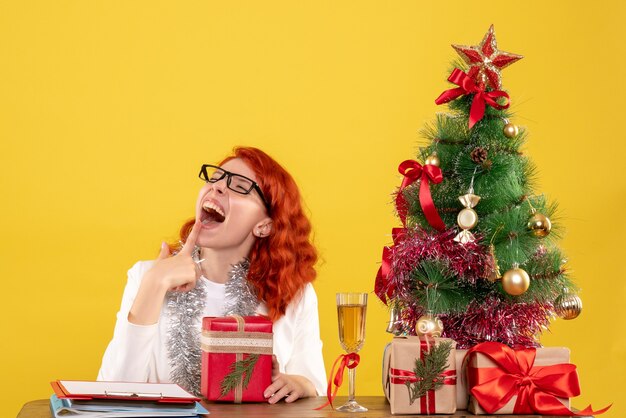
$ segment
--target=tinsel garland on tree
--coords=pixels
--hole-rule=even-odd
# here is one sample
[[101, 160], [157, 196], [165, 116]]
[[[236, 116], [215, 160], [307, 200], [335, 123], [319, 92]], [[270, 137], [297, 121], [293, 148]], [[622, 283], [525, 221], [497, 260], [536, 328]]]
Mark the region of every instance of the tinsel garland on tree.
[[394, 245], [386, 248], [376, 284], [376, 294], [393, 309], [395, 325], [389, 328], [397, 333], [415, 334], [415, 324], [428, 313], [440, 318], [444, 324], [443, 336], [454, 339], [462, 349], [484, 341], [497, 341], [512, 346], [539, 347], [539, 336], [556, 312], [566, 311], [559, 304], [565, 294], [576, 294], [576, 289], [568, 276], [563, 256], [556, 244], [560, 230], [555, 205], [536, 192], [534, 183], [535, 167], [521, 150], [527, 138], [526, 131], [510, 123], [509, 96], [501, 87], [500, 70], [522, 57], [497, 50], [494, 31], [492, 26], [480, 45], [472, 47], [453, 45], [466, 63], [457, 63], [448, 80], [458, 87], [445, 91], [437, 100], [437, 104], [448, 103], [450, 112], [437, 115], [436, 120], [421, 131], [429, 143], [419, 149], [418, 161], [405, 161], [398, 167], [404, 179], [396, 197], [396, 206], [404, 228], [394, 230]]

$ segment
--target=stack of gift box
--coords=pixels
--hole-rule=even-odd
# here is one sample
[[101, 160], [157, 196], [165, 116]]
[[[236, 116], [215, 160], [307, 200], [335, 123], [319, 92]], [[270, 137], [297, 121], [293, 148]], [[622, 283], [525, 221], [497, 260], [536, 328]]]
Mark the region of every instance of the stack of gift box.
[[[513, 349], [503, 344], [492, 342], [481, 343], [469, 349], [456, 349], [454, 340], [443, 338], [408, 336], [404, 337], [398, 336], [385, 349], [383, 363], [383, 386], [392, 414], [451, 414], [458, 410], [467, 410], [475, 415], [492, 414], [537, 414], [563, 416], [600, 414], [607, 409], [594, 411], [589, 407], [581, 411], [573, 412], [570, 407], [570, 398], [581, 394], [575, 365], [569, 363], [570, 351], [566, 348], [527, 348]], [[437, 357], [436, 348], [444, 345], [442, 367], [433, 379], [433, 357]], [[432, 388], [424, 393], [415, 393], [416, 388]]]
[[[385, 348], [383, 362], [383, 386], [392, 414], [452, 414], [457, 410], [467, 410], [475, 415], [492, 414], [539, 414], [556, 416], [589, 415], [603, 413], [607, 408], [595, 412], [589, 407], [574, 413], [570, 407], [570, 399], [581, 394], [575, 365], [569, 363], [570, 351], [566, 348], [512, 348], [501, 343], [489, 342], [480, 343], [469, 349], [457, 349], [454, 340], [428, 336], [396, 336]], [[272, 361], [272, 323], [268, 318], [231, 316], [222, 318], [204, 318], [202, 338], [202, 373], [201, 390], [204, 397], [213, 401], [248, 402], [264, 401], [263, 391], [271, 383]]]

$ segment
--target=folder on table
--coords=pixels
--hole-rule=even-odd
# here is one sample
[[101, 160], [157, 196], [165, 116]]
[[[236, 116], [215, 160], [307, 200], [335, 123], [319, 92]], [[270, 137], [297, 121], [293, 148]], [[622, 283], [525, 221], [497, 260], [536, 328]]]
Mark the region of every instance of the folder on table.
[[59, 399], [85, 400], [105, 399], [112, 400], [137, 401], [150, 401], [160, 403], [194, 403], [200, 399], [186, 391], [177, 384], [167, 383], [146, 383], [124, 382], [84, 381], [58, 380], [51, 383], [54, 391]]
[[59, 399], [56, 395], [52, 395], [50, 399], [50, 409], [54, 418], [69, 418], [73, 417], [84, 418], [198, 418], [202, 415], [207, 415], [210, 413], [198, 402], [189, 404], [175, 403], [169, 404], [150, 401], [89, 400], [83, 400]]

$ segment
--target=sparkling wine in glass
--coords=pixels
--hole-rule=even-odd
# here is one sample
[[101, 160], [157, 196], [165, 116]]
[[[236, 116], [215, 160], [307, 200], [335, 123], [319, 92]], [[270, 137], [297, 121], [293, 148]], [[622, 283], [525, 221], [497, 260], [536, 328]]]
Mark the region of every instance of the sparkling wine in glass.
[[[367, 293], [336, 293], [337, 303], [339, 334], [340, 343], [347, 353], [356, 353], [362, 348], [365, 338], [365, 323], [367, 303]], [[368, 409], [358, 404], [355, 399], [355, 368], [348, 369], [349, 385], [349, 397], [347, 402], [342, 406], [337, 408], [338, 411], [349, 412], [366, 412]]]

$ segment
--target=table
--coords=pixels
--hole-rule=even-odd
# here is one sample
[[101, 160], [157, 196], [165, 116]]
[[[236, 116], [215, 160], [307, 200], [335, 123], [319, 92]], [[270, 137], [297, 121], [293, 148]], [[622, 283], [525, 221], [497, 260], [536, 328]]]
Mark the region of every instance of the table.
[[[271, 405], [266, 403], [254, 404], [235, 404], [203, 402], [204, 406], [211, 412], [208, 418], [288, 418], [338, 417], [349, 418], [369, 417], [373, 418], [392, 417], [402, 417], [402, 415], [391, 416], [389, 405], [383, 396], [362, 396], [357, 398], [358, 402], [370, 410], [364, 413], [343, 413], [332, 410], [330, 406], [318, 411], [313, 409], [325, 403], [326, 397], [300, 399], [292, 404], [282, 403]], [[49, 399], [30, 401], [24, 405], [16, 418], [52, 418], [49, 406]], [[461, 409], [452, 415], [420, 415], [420, 417], [442, 418], [449, 417], [461, 418], [465, 417], [482, 418], [496, 417], [492, 415], [483, 415], [479, 416], [471, 414]], [[499, 418], [547, 418], [546, 416], [536, 415], [500, 415]], [[333, 404], [340, 405], [345, 402], [346, 397], [337, 397]]]

